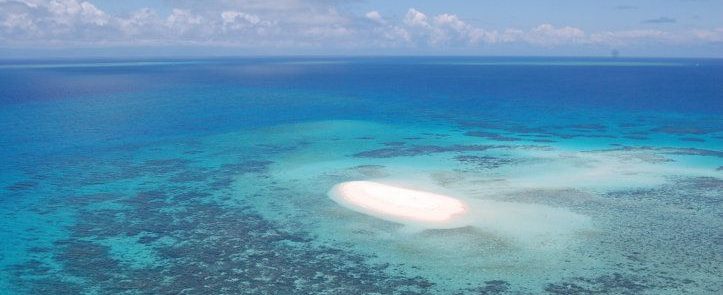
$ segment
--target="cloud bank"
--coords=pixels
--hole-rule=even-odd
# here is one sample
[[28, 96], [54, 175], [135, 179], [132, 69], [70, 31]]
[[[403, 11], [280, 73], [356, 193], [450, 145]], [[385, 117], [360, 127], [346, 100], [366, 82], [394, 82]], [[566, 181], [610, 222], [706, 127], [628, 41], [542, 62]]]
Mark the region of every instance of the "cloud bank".
[[[529, 28], [487, 28], [476, 26], [451, 13], [431, 15], [411, 7], [402, 16], [388, 17], [375, 10], [359, 13], [350, 12], [337, 0], [279, 0], [275, 1], [247, 0], [194, 1], [168, 0], [171, 11], [161, 12], [145, 8], [125, 13], [111, 13], [104, 11], [90, 1], [76, 0], [0, 0], [0, 47], [41, 47], [45, 46], [70, 47], [199, 45], [204, 46], [227, 46], [243, 48], [273, 48], [277, 49], [320, 48], [438, 48], [478, 48], [513, 44], [541, 48], [574, 47], [620, 47], [652, 44], [692, 46], [723, 43], [723, 27], [668, 31], [649, 28], [612, 31], [587, 31], [571, 25], [543, 23]], [[665, 23], [673, 19], [659, 18], [647, 23]]]

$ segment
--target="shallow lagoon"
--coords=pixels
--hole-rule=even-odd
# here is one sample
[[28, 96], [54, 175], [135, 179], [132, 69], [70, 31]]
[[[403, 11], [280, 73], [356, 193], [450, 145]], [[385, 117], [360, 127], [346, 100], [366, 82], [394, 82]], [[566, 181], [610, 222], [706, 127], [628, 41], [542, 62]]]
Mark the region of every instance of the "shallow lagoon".
[[[291, 293], [590, 294], [715, 294], [720, 292], [723, 171], [722, 65], [716, 60], [577, 60], [450, 58], [325, 59], [321, 58], [184, 61], [137, 65], [116, 61], [105, 67], [5, 67], [0, 69], [2, 97], [2, 172], [0, 286], [13, 293]], [[465, 198], [481, 207], [474, 225], [448, 229], [415, 228], [365, 215], [336, 204], [327, 193], [337, 183], [358, 180], [381, 181]]]

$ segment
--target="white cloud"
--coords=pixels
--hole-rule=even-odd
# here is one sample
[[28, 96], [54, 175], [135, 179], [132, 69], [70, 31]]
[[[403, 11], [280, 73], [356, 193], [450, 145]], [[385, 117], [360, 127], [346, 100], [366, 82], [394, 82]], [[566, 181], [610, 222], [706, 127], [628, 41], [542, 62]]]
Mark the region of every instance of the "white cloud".
[[404, 19], [404, 23], [409, 26], [412, 27], [416, 27], [429, 28], [430, 26], [428, 22], [427, 21], [427, 16], [423, 13], [413, 8], [410, 8], [407, 13]]
[[448, 14], [441, 14], [430, 18], [425, 14], [411, 7], [406, 14], [402, 22], [403, 27], [393, 26], [389, 26], [390, 30], [398, 32], [403, 31], [407, 32], [408, 38], [419, 45], [438, 46], [453, 46], [474, 45], [486, 40], [490, 36], [483, 30], [472, 26], [459, 19], [456, 15]]
[[243, 23], [253, 25], [260, 24], [261, 20], [258, 16], [237, 11], [223, 11], [221, 14], [222, 19], [224, 24], [234, 24]]
[[142, 36], [147, 37], [154, 36], [158, 36], [160, 32], [158, 30], [162, 25], [162, 21], [155, 11], [147, 8], [144, 8], [133, 12], [126, 18], [118, 18], [117, 22], [120, 32], [122, 32], [125, 37], [138, 37]]
[[558, 28], [550, 24], [542, 24], [528, 31], [524, 36], [524, 41], [534, 44], [544, 46], [554, 46], [566, 44], [577, 44], [585, 42], [586, 35], [584, 31], [578, 28], [567, 26]]
[[111, 14], [100, 9], [89, 0], [0, 0], [0, 40], [4, 46], [89, 46], [113, 44], [127, 46], [150, 44], [169, 45], [179, 44], [222, 45], [264, 48], [287, 48], [304, 47], [389, 48], [426, 47], [433, 48], [494, 46], [504, 44], [521, 44], [526, 46], [547, 48], [577, 46], [620, 47], [654, 43], [694, 45], [723, 42], [723, 28], [704, 28], [679, 31], [668, 31], [648, 29], [635, 29], [619, 31], [598, 31], [588, 32], [573, 26], [542, 24], [528, 28], [485, 28], [475, 25], [452, 13], [430, 15], [410, 7], [402, 17], [384, 17], [379, 11], [373, 10], [357, 15], [342, 9], [338, 0], [226, 0], [210, 1], [166, 0], [173, 9], [163, 15], [151, 9], [145, 8], [122, 14]]
[[169, 34], [177, 36], [177, 40], [183, 42], [203, 42], [213, 35], [208, 35], [213, 32], [213, 30], [202, 16], [197, 15], [186, 9], [173, 9], [170, 15], [166, 19], [164, 24], [167, 28]]
[[0, 38], [4, 39], [6, 43], [39, 42], [57, 43], [61, 40], [72, 42], [102, 41], [109, 31], [116, 29], [110, 26], [114, 18], [89, 2], [74, 0], [60, 0], [42, 1], [36, 0], [10, 1], [0, 1], [0, 23], [4, 24], [0, 28]]
[[692, 34], [698, 39], [707, 42], [716, 43], [723, 42], [723, 27], [720, 27], [722, 28], [718, 28], [709, 30], [696, 30], [692, 31]]
[[591, 34], [588, 39], [588, 43], [612, 45], [616, 46], [625, 45], [635, 42], [639, 42], [644, 40], [665, 41], [672, 41], [673, 36], [663, 31], [657, 30], [627, 30], [623, 31], [613, 31], [599, 32]]
[[377, 11], [370, 11], [365, 14], [365, 17], [370, 20], [379, 24], [386, 24], [386, 22], [379, 12]]
[[322, 27], [312, 27], [304, 31], [304, 34], [310, 37], [323, 39], [330, 38], [336, 38], [345, 37], [349, 36], [353, 34], [353, 32], [347, 28], [342, 26], [326, 26]]
[[187, 26], [200, 25], [202, 20], [201, 16], [193, 15], [189, 10], [177, 9], [173, 9], [171, 14], [167, 18], [168, 25], [172, 27], [178, 25], [183, 26]]
[[480, 28], [477, 28], [462, 21], [455, 15], [445, 13], [434, 17], [434, 23], [438, 30], [442, 31], [441, 36], [445, 41], [454, 40], [472, 45], [478, 44], [482, 42], [489, 43], [494, 43], [496, 40], [496, 34], [493, 32], [488, 32]]
[[24, 13], [18, 14], [10, 14], [6, 16], [2, 23], [2, 25], [7, 31], [12, 32], [33, 32], [37, 31], [37, 27], [32, 18], [28, 14]]
[[84, 1], [80, 2], [76, 0], [56, 0], [51, 2], [51, 11], [64, 20], [71, 18], [82, 22], [96, 24], [94, 25], [103, 26], [109, 22], [110, 18], [106, 13], [100, 10], [92, 4]]

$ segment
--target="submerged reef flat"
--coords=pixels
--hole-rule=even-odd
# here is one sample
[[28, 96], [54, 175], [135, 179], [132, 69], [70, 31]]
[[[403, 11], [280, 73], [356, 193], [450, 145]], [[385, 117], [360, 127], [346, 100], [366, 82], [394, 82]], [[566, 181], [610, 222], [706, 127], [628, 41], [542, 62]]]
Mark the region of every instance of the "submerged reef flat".
[[[126, 159], [77, 162], [73, 170], [80, 173], [89, 169], [114, 171], [103, 183], [110, 184], [133, 181], [135, 189], [126, 193], [102, 193], [70, 195], [35, 213], [45, 217], [71, 211], [75, 221], [62, 230], [64, 237], [53, 240], [33, 242], [32, 258], [5, 267], [4, 272], [12, 275], [12, 290], [25, 290], [35, 294], [77, 294], [89, 292], [111, 293], [136, 292], [164, 294], [172, 293], [285, 294], [308, 294], [324, 290], [331, 293], [391, 293], [403, 290], [414, 293], [424, 293], [434, 284], [422, 278], [388, 273], [389, 264], [367, 264], [367, 257], [338, 248], [315, 244], [306, 232], [281, 227], [265, 219], [247, 205], [229, 206], [223, 201], [236, 194], [229, 190], [228, 177], [245, 176], [262, 179], [267, 177], [267, 168], [274, 162], [239, 158], [237, 154], [224, 152], [224, 145], [205, 149], [222, 153], [217, 163], [202, 165], [182, 150], [174, 151], [172, 146], [152, 146], [145, 149], [150, 155], [140, 154], [140, 159]], [[80, 176], [76, 188], [79, 193], [97, 184], [95, 173]], [[195, 175], [192, 182], [176, 180], [179, 175]], [[56, 178], [52, 172], [39, 168], [48, 179]], [[148, 182], [159, 179], [170, 179], [160, 183]], [[167, 158], [171, 153], [177, 153], [178, 158]], [[164, 155], [162, 159], [153, 158], [154, 154]]]
[[660, 67], [665, 61], [636, 62], [615, 60], [577, 61], [517, 60], [464, 58], [267, 58], [136, 65], [123, 63], [106, 66], [0, 68], [0, 219], [0, 294], [505, 294], [526, 295], [549, 294], [722, 294], [723, 138], [721, 63], [715, 60], [675, 61], [676, 67]]
[[[691, 253], [676, 257], [698, 271], [695, 276], [708, 277], [697, 284], [689, 283], [693, 276], [688, 273], [678, 273], [675, 263], [659, 265], [653, 260], [631, 262], [632, 257], [648, 252], [674, 256], [679, 249], [658, 247], [640, 242], [641, 248], [631, 249], [628, 242], [640, 239], [665, 239], [649, 232], [647, 226], [631, 226], [643, 222], [656, 227], [665, 226], [664, 222], [695, 222], [689, 217], [678, 219], [662, 218], [676, 210], [697, 210], [701, 222], [719, 223], [711, 213], [721, 209], [719, 203], [702, 202], [695, 207], [682, 203], [670, 203], [665, 196], [684, 195], [686, 191], [697, 196], [720, 194], [720, 188], [701, 182], [706, 176], [716, 180], [715, 164], [696, 159], [719, 159], [706, 153], [681, 153], [669, 149], [657, 150], [624, 148], [610, 149], [604, 143], [592, 152], [561, 147], [531, 145], [523, 141], [517, 145], [487, 144], [454, 129], [435, 129], [435, 133], [447, 133], [445, 137], [420, 137], [413, 140], [402, 139], [416, 130], [358, 122], [347, 124], [355, 127], [334, 138], [334, 149], [328, 148], [327, 140], [322, 139], [298, 149], [271, 165], [268, 177], [261, 182], [257, 179], [237, 178], [236, 191], [244, 191], [253, 184], [262, 185], [251, 201], [264, 217], [292, 228], [303, 228], [314, 235], [317, 242], [334, 244], [369, 256], [369, 262], [393, 264], [405, 273], [425, 278], [436, 283], [430, 290], [435, 294], [455, 290], [464, 294], [486, 289], [527, 294], [634, 293], [645, 292], [675, 294], [675, 290], [694, 289], [704, 293], [714, 289], [716, 268], [709, 264], [692, 267], [701, 256]], [[397, 220], [381, 218], [341, 206], [317, 190], [322, 187], [330, 189], [340, 182], [359, 180], [375, 181], [462, 198], [471, 209], [465, 216], [475, 216], [475, 220], [451, 229], [430, 228]], [[702, 246], [716, 248], [712, 231], [707, 236], [701, 232], [695, 243]], [[315, 123], [308, 126], [310, 134], [336, 129], [339, 123], [329, 122], [328, 127]], [[649, 197], [636, 206], [630, 206], [631, 199], [614, 197], [624, 194], [637, 195], [643, 193]], [[356, 134], [374, 134], [376, 143], [363, 143]], [[290, 137], [305, 137], [305, 125], [297, 125], [298, 130]], [[695, 186], [698, 190], [687, 189], [683, 182]], [[322, 155], [312, 152], [318, 149], [324, 151]], [[678, 225], [668, 229], [675, 231]]]
[[[155, 293], [323, 294], [676, 294], [680, 292], [714, 294], [718, 289], [720, 245], [715, 238], [720, 224], [722, 184], [719, 155], [710, 148], [642, 147], [603, 144], [576, 150], [563, 145], [536, 145], [525, 139], [516, 144], [494, 144], [495, 139], [475, 137], [453, 126], [406, 126], [360, 121], [323, 121], [300, 124], [287, 124], [205, 137], [190, 141], [173, 141], [114, 148], [96, 156], [70, 155], [43, 160], [24, 169], [25, 176], [7, 184], [4, 190], [17, 196], [34, 196], [16, 208], [21, 214], [10, 218], [32, 220], [36, 223], [19, 223], [17, 230], [45, 236], [24, 242], [17, 251], [30, 254], [2, 262], [11, 290], [39, 293], [133, 293], [139, 291]], [[370, 214], [364, 210], [339, 205], [326, 194], [337, 184], [349, 181], [376, 182], [452, 197], [464, 204], [464, 214], [451, 226], [433, 226]], [[63, 195], [52, 199], [50, 192]]]
[[412, 146], [398, 146], [365, 151], [354, 154], [355, 157], [366, 158], [389, 158], [407, 156], [411, 156], [428, 155], [438, 153], [458, 152], [483, 151], [494, 149], [537, 149], [544, 150], [548, 148], [544, 146], [530, 145], [511, 146], [513, 145], [458, 145], [446, 146], [424, 145], [416, 145]]

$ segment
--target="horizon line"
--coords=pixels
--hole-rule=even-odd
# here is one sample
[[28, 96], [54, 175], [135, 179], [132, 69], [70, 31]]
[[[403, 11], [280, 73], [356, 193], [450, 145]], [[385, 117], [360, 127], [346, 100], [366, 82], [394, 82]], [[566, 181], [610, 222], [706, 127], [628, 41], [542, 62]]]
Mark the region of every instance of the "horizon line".
[[365, 58], [369, 59], [380, 58], [531, 58], [548, 59], [552, 58], [569, 59], [633, 60], [642, 59], [693, 60], [723, 60], [723, 57], [715, 56], [657, 56], [653, 55], [647, 56], [642, 55], [618, 56], [592, 55], [501, 55], [489, 54], [485, 55], [467, 54], [312, 54], [246, 54], [190, 55], [130, 55], [126, 56], [98, 55], [76, 56], [65, 55], [51, 56], [11, 57], [1, 57], [0, 62], [27, 61], [25, 62], [40, 61], [73, 61], [96, 60], [125, 60], [142, 60], [146, 61], [155, 60], [163, 61], [176, 60], [203, 60], [226, 59], [252, 59], [275, 58], [305, 58], [314, 59], [337, 58]]

